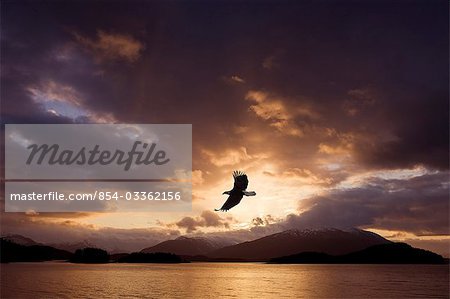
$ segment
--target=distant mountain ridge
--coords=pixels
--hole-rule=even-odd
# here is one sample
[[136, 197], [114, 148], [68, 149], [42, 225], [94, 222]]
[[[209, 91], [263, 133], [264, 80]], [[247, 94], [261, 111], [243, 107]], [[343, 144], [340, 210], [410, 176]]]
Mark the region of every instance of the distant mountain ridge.
[[210, 239], [197, 237], [188, 237], [182, 236], [175, 239], [171, 240], [164, 241], [154, 246], [149, 247], [141, 250], [142, 253], [150, 253], [163, 252], [170, 253], [178, 255], [187, 256], [206, 255], [210, 252], [223, 247], [225, 245], [221, 242], [218, 242]]
[[335, 255], [344, 254], [363, 249], [374, 245], [390, 243], [392, 242], [374, 233], [357, 229], [346, 230], [334, 229], [300, 230], [294, 229], [274, 234], [258, 239], [222, 248], [209, 253], [208, 256], [212, 258], [225, 259], [232, 259], [264, 261], [274, 257], [285, 256], [308, 251], [321, 252]]
[[[289, 230], [273, 234], [257, 239], [233, 245], [229, 245], [233, 240], [221, 238], [190, 237], [184, 236], [171, 240], [164, 241], [153, 246], [142, 249], [139, 253], [168, 253], [177, 255], [186, 261], [268, 261], [272, 258], [293, 256], [310, 262], [325, 263], [337, 263], [335, 256], [345, 256], [351, 254], [351, 259], [341, 261], [351, 263], [356, 257], [355, 253], [362, 252], [362, 261], [373, 253], [375, 259], [385, 250], [386, 254], [380, 256], [398, 256], [398, 251], [402, 255], [414, 253], [419, 260], [425, 256], [417, 253], [429, 252], [431, 257], [440, 256], [428, 251], [413, 248], [415, 251], [396, 246], [387, 246], [391, 244], [396, 244], [374, 233], [358, 229], [341, 230], [341, 229], [328, 228], [324, 229]], [[73, 249], [86, 248], [89, 243], [85, 242], [63, 244], [67, 251], [56, 248], [57, 244], [53, 247], [38, 243], [29, 238], [18, 235], [10, 235], [2, 238], [2, 262], [15, 261], [38, 261], [60, 259], [65, 259], [73, 255]], [[129, 255], [124, 253], [111, 256], [111, 260], [116, 261]], [[375, 254], [371, 251], [365, 252], [371, 248], [375, 248]], [[394, 263], [396, 258], [390, 260]]]
[[6, 240], [16, 244], [27, 246], [38, 245], [41, 243], [36, 242], [30, 238], [22, 236], [23, 235], [14, 234], [10, 234], [0, 237], [4, 240]]
[[[274, 257], [295, 254], [304, 251], [313, 251], [324, 252], [330, 254], [342, 254], [366, 248], [372, 245], [385, 243], [389, 241], [374, 233], [357, 229], [343, 230], [329, 228], [327, 229], [321, 229], [289, 230], [267, 236], [254, 240], [241, 243], [235, 244], [229, 239], [225, 238], [189, 236], [181, 236], [175, 239], [164, 241], [152, 246], [144, 248], [140, 252], [147, 253], [164, 252], [171, 253], [183, 256], [202, 256], [214, 259], [237, 260], [259, 260], [263, 261]], [[15, 243], [28, 246], [33, 245], [45, 245], [74, 253], [77, 249], [89, 247], [99, 247], [89, 241], [85, 241], [77, 242], [40, 244], [29, 238], [19, 235], [8, 235], [3, 238], [9, 240]], [[119, 253], [128, 251], [114, 250], [107, 250], [111, 253]]]
[[51, 246], [55, 248], [67, 251], [74, 253], [77, 249], [86, 248], [93, 248], [98, 247], [93, 244], [85, 240], [84, 240], [80, 242], [66, 243], [50, 243], [46, 245]]

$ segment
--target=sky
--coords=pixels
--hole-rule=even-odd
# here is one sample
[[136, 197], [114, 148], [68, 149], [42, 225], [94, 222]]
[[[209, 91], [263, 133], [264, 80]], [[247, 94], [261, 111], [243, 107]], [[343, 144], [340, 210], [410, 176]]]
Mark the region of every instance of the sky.
[[[191, 212], [96, 213], [2, 213], [2, 234], [18, 233], [41, 242], [67, 242], [93, 240], [111, 249], [137, 250], [167, 239], [185, 235], [231, 238], [236, 242], [253, 239], [284, 230], [327, 227], [368, 229], [392, 240], [404, 241], [449, 256], [449, 146], [448, 1], [429, 1], [52, 1], [1, 1], [1, 124], [67, 123], [193, 124], [193, 200]], [[214, 212], [227, 198], [221, 193], [233, 186], [232, 171], [237, 169], [248, 173], [249, 189], [256, 191], [257, 196], [247, 198], [227, 213]]]

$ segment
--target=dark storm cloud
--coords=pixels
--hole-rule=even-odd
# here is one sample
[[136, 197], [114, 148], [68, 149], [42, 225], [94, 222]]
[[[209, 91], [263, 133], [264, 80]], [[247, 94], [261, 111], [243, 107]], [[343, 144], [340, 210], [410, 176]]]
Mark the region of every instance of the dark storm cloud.
[[363, 227], [404, 231], [416, 234], [450, 234], [448, 213], [449, 209], [448, 194], [449, 194], [448, 173], [437, 173], [412, 178], [405, 180], [371, 179], [363, 187], [333, 191], [326, 195], [309, 198], [301, 201], [299, 210], [308, 210], [298, 215], [289, 215], [286, 220], [286, 225], [297, 227], [340, 227], [344, 228]]
[[374, 167], [385, 168], [405, 168], [412, 167], [418, 164], [423, 164], [429, 167], [437, 169], [448, 169], [449, 165], [449, 127], [448, 123], [449, 117], [448, 94], [448, 89], [433, 94], [411, 95], [408, 102], [404, 101], [390, 107], [390, 111], [386, 112], [386, 119], [390, 118], [393, 123], [392, 131], [393, 137], [391, 140], [376, 140], [371, 144], [358, 144], [358, 155], [364, 163]]
[[[3, 82], [3, 111], [9, 118], [32, 119], [47, 118], [53, 123], [54, 117], [34, 104], [24, 90], [28, 85], [50, 80], [69, 85], [84, 95], [85, 108], [95, 113], [110, 113], [120, 122], [149, 123], [194, 123], [196, 145], [215, 137], [215, 143], [208, 145], [218, 149], [229, 146], [238, 140], [231, 132], [234, 124], [245, 123], [250, 104], [243, 99], [250, 90], [266, 90], [282, 97], [293, 106], [302, 104], [315, 105], [323, 117], [312, 124], [301, 117], [290, 121], [300, 127], [317, 125], [335, 128], [344, 132], [352, 131], [393, 136], [392, 140], [377, 139], [354, 146], [359, 160], [369, 167], [410, 167], [417, 164], [424, 164], [434, 168], [448, 168], [448, 109], [448, 46], [447, 5], [446, 1], [397, 3], [373, 2], [358, 3], [352, 2], [321, 3], [311, 2], [214, 3], [152, 2], [115, 2], [108, 5], [84, 2], [48, 2], [25, 1], [4, 3], [2, 34]], [[370, 112], [347, 117], [341, 107], [349, 102], [361, 109], [353, 91], [367, 84], [384, 91], [385, 96], [377, 99]], [[246, 86], [229, 86], [222, 81], [223, 76], [245, 78]], [[222, 130], [227, 139], [218, 138]]]

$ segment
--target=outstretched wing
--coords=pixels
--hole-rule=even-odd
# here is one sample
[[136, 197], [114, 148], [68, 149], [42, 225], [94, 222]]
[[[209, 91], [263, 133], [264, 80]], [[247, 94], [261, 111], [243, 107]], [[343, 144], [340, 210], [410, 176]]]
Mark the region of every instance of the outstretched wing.
[[242, 198], [243, 198], [243, 195], [240, 191], [240, 194], [236, 192], [232, 192], [231, 194], [223, 205], [220, 209], [215, 209], [215, 211], [227, 211], [233, 207], [239, 204]]
[[236, 190], [241, 190], [239, 191], [245, 190], [247, 189], [248, 183], [249, 182], [246, 174], [240, 171], [234, 171], [233, 174], [234, 180], [234, 185], [233, 189]]

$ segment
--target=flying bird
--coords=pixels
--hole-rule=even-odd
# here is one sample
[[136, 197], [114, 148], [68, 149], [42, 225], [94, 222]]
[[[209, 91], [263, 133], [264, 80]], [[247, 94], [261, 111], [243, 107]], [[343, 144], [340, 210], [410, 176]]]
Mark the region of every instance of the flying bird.
[[234, 182], [234, 186], [232, 190], [223, 192], [223, 194], [230, 195], [226, 201], [220, 209], [215, 209], [215, 211], [227, 211], [233, 207], [239, 204], [244, 195], [247, 196], [255, 196], [257, 192], [251, 191], [246, 191], [249, 182], [247, 176], [244, 172], [238, 171], [234, 171], [233, 174]]

